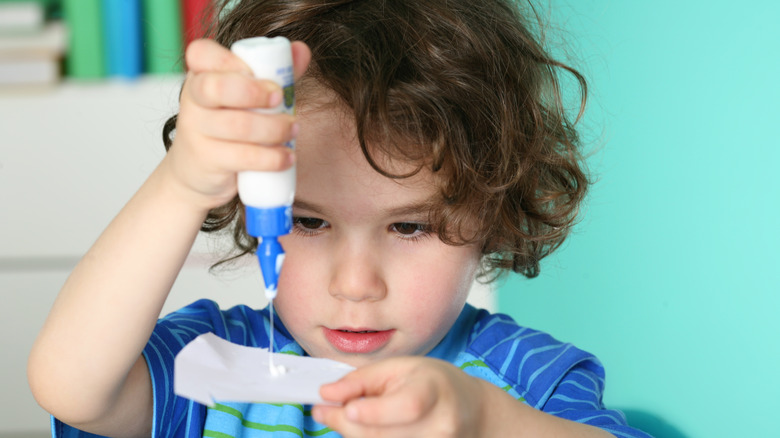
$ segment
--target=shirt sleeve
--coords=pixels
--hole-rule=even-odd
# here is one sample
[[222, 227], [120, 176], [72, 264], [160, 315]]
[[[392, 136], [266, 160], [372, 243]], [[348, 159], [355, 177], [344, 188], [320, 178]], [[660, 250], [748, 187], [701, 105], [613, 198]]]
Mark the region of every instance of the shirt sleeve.
[[203, 333], [212, 332], [224, 335], [225, 319], [217, 304], [209, 300], [200, 300], [159, 320], [143, 352], [151, 377], [153, 393], [153, 416], [152, 437], [157, 438], [181, 437], [190, 438], [202, 436], [202, 426], [205, 420], [205, 407], [191, 400], [179, 396], [174, 393], [173, 377], [175, 357], [188, 343]]
[[[175, 356], [185, 345], [199, 335], [211, 331], [224, 334], [224, 319], [217, 304], [208, 300], [200, 300], [159, 320], [143, 351], [152, 382], [153, 398], [153, 422], [152, 437], [158, 438], [179, 437], [202, 437], [202, 428], [191, 426], [201, 424], [205, 419], [205, 407], [190, 400], [177, 396], [173, 392], [173, 373]], [[52, 417], [52, 437], [57, 438], [92, 438], [101, 437], [74, 428]]]
[[480, 311], [472, 330], [466, 351], [460, 357], [456, 364], [469, 374], [482, 378], [507, 391], [510, 395], [536, 409], [558, 417], [600, 428], [620, 438], [651, 438], [648, 434], [628, 426], [626, 418], [620, 411], [606, 409], [602, 401], [604, 390], [605, 371], [599, 360], [594, 356], [568, 343], [561, 342], [546, 333], [520, 326], [509, 316]]
[[623, 413], [617, 410], [606, 409], [602, 401], [604, 387], [603, 368], [596, 361], [585, 361], [577, 364], [564, 374], [541, 410], [552, 415], [573, 421], [598, 427], [620, 438], [653, 438], [649, 435], [629, 426]]

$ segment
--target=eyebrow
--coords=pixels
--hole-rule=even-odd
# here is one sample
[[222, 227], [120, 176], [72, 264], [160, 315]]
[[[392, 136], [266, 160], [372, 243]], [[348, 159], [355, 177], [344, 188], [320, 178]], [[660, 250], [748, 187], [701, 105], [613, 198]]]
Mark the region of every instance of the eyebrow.
[[[427, 215], [429, 214], [432, 208], [432, 203], [429, 201], [425, 201], [416, 203], [389, 208], [385, 208], [381, 210], [381, 214], [387, 216]], [[324, 215], [328, 215], [328, 208], [303, 200], [295, 199], [293, 206], [295, 208], [311, 211], [318, 214]]]

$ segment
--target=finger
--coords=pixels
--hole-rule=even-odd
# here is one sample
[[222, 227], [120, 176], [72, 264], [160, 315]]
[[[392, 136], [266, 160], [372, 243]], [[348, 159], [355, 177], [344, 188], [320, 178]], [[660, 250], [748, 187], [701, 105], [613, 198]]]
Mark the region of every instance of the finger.
[[342, 404], [357, 397], [379, 395], [387, 392], [408, 378], [416, 362], [407, 358], [394, 358], [380, 361], [361, 367], [351, 372], [336, 382], [324, 385], [320, 389], [320, 394], [324, 399]]
[[267, 145], [280, 145], [293, 139], [298, 128], [294, 129], [295, 117], [284, 113], [274, 115], [257, 113], [252, 111], [242, 110], [219, 109], [217, 110], [206, 110], [197, 112], [198, 124], [202, 133], [207, 136], [216, 139], [235, 142], [251, 143]]
[[366, 392], [366, 383], [360, 378], [366, 373], [359, 373], [360, 368], [335, 382], [320, 386], [320, 395], [325, 400], [337, 403], [345, 403], [349, 400], [363, 396]]
[[365, 424], [385, 425], [407, 423], [418, 419], [432, 408], [437, 393], [430, 379], [414, 379], [413, 362], [400, 359], [382, 361], [362, 367], [350, 373], [338, 381], [321, 387], [320, 394], [326, 400], [344, 404], [344, 409], [348, 418], [353, 421]]
[[307, 45], [300, 41], [295, 41], [291, 43], [291, 47], [293, 60], [293, 68], [295, 81], [303, 75], [311, 61], [311, 51]]
[[190, 97], [197, 105], [208, 108], [273, 108], [282, 100], [282, 92], [279, 86], [272, 81], [262, 80], [257, 80], [239, 73], [231, 72], [227, 73], [209, 72], [189, 74], [183, 95], [183, 100]]
[[243, 74], [252, 77], [252, 70], [239, 57], [232, 53], [229, 49], [210, 39], [197, 39], [190, 43], [186, 49], [185, 54], [185, 61], [190, 72], [197, 73], [208, 71], [225, 72], [234, 72]]
[[327, 424], [329, 420], [332, 422], [333, 415], [337, 415], [335, 411], [343, 410], [343, 406], [323, 405], [313, 405], [311, 412], [312, 418], [317, 422], [323, 424]]
[[322, 405], [313, 406], [311, 413], [312, 413], [312, 418], [317, 422], [324, 425], [337, 432], [343, 437], [349, 437], [346, 431], [348, 421], [344, 415], [343, 408], [339, 407]]
[[376, 397], [371, 397], [352, 400], [344, 406], [345, 417], [353, 422], [367, 426], [381, 427], [406, 425], [421, 420], [432, 410], [436, 402], [436, 393], [433, 387], [421, 383], [411, 384], [400, 387], [393, 392]]
[[335, 431], [345, 438], [393, 437], [430, 436], [426, 431], [422, 430], [416, 425], [402, 425], [390, 427], [367, 425], [362, 424], [351, 421], [345, 414], [344, 408], [340, 407], [319, 405], [314, 407], [312, 411], [312, 416], [314, 420], [326, 426]]
[[[198, 39], [189, 44], [185, 52], [185, 61], [190, 71], [195, 73], [206, 71], [238, 72], [251, 76], [252, 72], [249, 66], [229, 49], [210, 39]], [[303, 75], [311, 60], [311, 52], [308, 46], [300, 41], [293, 41], [291, 45], [295, 80]]]
[[370, 433], [364, 426], [351, 422], [345, 415], [343, 407], [330, 406], [324, 405], [319, 405], [312, 408], [312, 416], [315, 421], [322, 424], [335, 431], [345, 438], [357, 437], [366, 438], [381, 435], [378, 433]]
[[220, 151], [212, 155], [210, 163], [217, 168], [228, 170], [233, 172], [248, 171], [279, 171], [289, 168], [294, 162], [294, 154], [290, 149], [284, 146], [264, 146], [252, 144], [234, 142], [221, 142], [215, 147]]

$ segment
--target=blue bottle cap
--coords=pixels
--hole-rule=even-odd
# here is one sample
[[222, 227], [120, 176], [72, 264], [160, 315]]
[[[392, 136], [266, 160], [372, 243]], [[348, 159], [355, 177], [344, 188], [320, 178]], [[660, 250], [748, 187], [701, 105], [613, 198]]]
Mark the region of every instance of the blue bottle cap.
[[292, 229], [292, 210], [291, 206], [286, 206], [267, 208], [260, 208], [245, 206], [245, 219], [247, 232], [254, 237], [279, 236], [289, 234]]
[[273, 208], [259, 208], [246, 206], [245, 215], [247, 232], [252, 236], [260, 239], [258, 244], [257, 255], [266, 288], [265, 295], [269, 300], [275, 298], [277, 291], [278, 279], [284, 257], [284, 251], [278, 240], [279, 236], [289, 234], [292, 229], [292, 210], [290, 206], [285, 206]]

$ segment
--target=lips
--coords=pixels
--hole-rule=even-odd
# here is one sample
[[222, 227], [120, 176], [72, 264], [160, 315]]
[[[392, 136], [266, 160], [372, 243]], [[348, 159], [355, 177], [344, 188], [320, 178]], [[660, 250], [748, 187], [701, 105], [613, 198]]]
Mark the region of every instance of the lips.
[[334, 348], [344, 353], [359, 354], [365, 354], [374, 352], [382, 348], [388, 343], [395, 331], [396, 330], [384, 330], [380, 331], [364, 328], [344, 328], [334, 329], [324, 328], [324, 333], [326, 338]]

